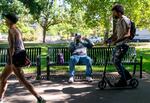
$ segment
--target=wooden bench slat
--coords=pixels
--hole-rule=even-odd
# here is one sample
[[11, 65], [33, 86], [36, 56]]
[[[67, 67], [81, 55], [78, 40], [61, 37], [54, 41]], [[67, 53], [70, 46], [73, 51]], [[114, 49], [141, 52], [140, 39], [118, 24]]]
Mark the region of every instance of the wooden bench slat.
[[[103, 48], [98, 47], [91, 49], [87, 50], [88, 54], [93, 60], [95, 63], [95, 64], [97, 63], [101, 63], [105, 62], [107, 55], [108, 52], [109, 54], [109, 56], [108, 61], [111, 62], [112, 62], [112, 54], [113, 48], [107, 49], [109, 48]], [[71, 55], [69, 51], [69, 48], [59, 48], [61, 47], [57, 48], [56, 47], [54, 48], [50, 48], [52, 47], [48, 48], [48, 54], [50, 57], [50, 61], [51, 61], [57, 64], [57, 56], [59, 52], [57, 51], [61, 51], [61, 52], [64, 56], [64, 60], [66, 63], [66, 61], [68, 62], [70, 58]], [[130, 48], [129, 50], [123, 59], [124, 62], [130, 62], [134, 61], [136, 55], [135, 50], [135, 48]]]
[[[37, 59], [38, 56], [41, 57], [41, 47], [36, 47], [32, 48], [34, 47], [28, 47], [30, 48], [25, 48], [28, 55], [28, 59], [29, 58], [31, 62], [31, 66], [36, 66], [37, 67], [37, 71], [39, 71], [37, 75], [37, 78], [40, 79], [40, 75], [42, 75], [40, 73], [41, 69], [41, 59], [39, 58], [40, 59], [38, 62]], [[8, 52], [8, 48], [0, 48], [0, 66], [2, 66], [6, 65], [7, 61]], [[40, 65], [37, 65], [38, 64]]]
[[[47, 69], [49, 72], [51, 70], [48, 70], [49, 68], [49, 66], [57, 66], [68, 65], [68, 63], [70, 59], [71, 54], [68, 47], [48, 47], [48, 56], [50, 57], [50, 61], [47, 61], [48, 65], [47, 63]], [[91, 49], [87, 49], [87, 53], [89, 57], [90, 56], [91, 57], [93, 61], [93, 65], [101, 65], [101, 66], [105, 65], [105, 62], [108, 55], [107, 53], [109, 53], [108, 61], [108, 65], [112, 65], [113, 64], [112, 61], [112, 54], [114, 47], [109, 47], [111, 48], [105, 47], [95, 47]], [[136, 65], [140, 65], [140, 70], [142, 70], [142, 64], [141, 60], [142, 61], [141, 59], [140, 62], [137, 62], [136, 59], [136, 52], [135, 47], [130, 47], [128, 51], [122, 60], [122, 63], [125, 64]], [[58, 64], [57, 61], [57, 57], [59, 49], [64, 56], [64, 62], [66, 63], [62, 64]], [[78, 65], [83, 65], [79, 63]], [[48, 72], [47, 74], [49, 74]]]

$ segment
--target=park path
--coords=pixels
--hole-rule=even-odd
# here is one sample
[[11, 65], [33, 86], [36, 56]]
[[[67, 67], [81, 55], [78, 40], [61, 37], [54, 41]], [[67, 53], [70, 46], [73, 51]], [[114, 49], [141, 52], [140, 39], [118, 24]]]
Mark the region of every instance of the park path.
[[[149, 103], [150, 99], [150, 79], [148, 74], [147, 77], [143, 77], [146, 79], [142, 79], [141, 78], [139, 87], [136, 89], [124, 88], [126, 89], [116, 89], [107, 87], [105, 90], [100, 90], [97, 88], [98, 80], [94, 80], [94, 82], [90, 83], [85, 82], [87, 81], [82, 80], [78, 80], [73, 84], [68, 84], [67, 82], [67, 78], [51, 78], [51, 80], [47, 81], [46, 80], [36, 81], [33, 79], [29, 79], [30, 82], [34, 85], [36, 90], [47, 100], [47, 103]], [[10, 79], [9, 81], [9, 85], [6, 93], [5, 102], [3, 103], [36, 103], [36, 100], [21, 84], [20, 85], [16, 79]]]

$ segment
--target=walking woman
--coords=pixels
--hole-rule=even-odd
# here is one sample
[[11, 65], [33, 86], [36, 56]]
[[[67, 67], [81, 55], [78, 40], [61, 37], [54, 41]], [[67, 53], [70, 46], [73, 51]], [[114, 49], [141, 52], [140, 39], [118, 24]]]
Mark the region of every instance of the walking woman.
[[13, 58], [12, 58], [15, 52], [16, 53], [20, 51], [25, 49], [24, 46], [21, 36], [21, 34], [20, 30], [16, 27], [16, 23], [18, 22], [18, 18], [16, 14], [12, 13], [9, 13], [3, 16], [5, 16], [5, 22], [7, 27], [9, 28], [8, 33], [9, 52], [7, 66], [6, 64], [5, 68], [2, 73], [0, 77], [0, 103], [3, 103], [3, 99], [7, 88], [7, 81], [8, 77], [12, 74], [13, 71], [14, 73], [22, 84], [36, 97], [37, 101], [37, 103], [46, 103], [46, 101], [38, 94], [37, 93], [34, 89], [32, 85], [26, 80], [23, 74], [21, 67], [16, 67], [13, 63]]

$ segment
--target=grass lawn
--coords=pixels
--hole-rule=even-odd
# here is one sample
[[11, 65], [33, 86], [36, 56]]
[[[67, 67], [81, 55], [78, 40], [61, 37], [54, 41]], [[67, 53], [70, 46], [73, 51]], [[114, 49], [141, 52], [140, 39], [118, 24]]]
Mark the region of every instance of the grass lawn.
[[[133, 43], [130, 45], [135, 46], [137, 47], [136, 51], [137, 49], [137, 53], [138, 59], [140, 55], [143, 55], [143, 71], [145, 71], [149, 73], [150, 73], [150, 62], [149, 64], [150, 58], [150, 47], [144, 45], [148, 44], [150, 43]], [[46, 65], [47, 47], [54, 46], [66, 46], [69, 44], [50, 44], [34, 43], [25, 43], [25, 46], [28, 47], [41, 47], [42, 49], [42, 71], [45, 71], [46, 69]], [[68, 71], [68, 66], [56, 66], [58, 67], [53, 67], [50, 69], [57, 70], [61, 70]], [[36, 68], [32, 67], [29, 68], [27, 68], [23, 70], [27, 73], [31, 73], [36, 72]], [[93, 66], [93, 71], [102, 71], [104, 68], [104, 66]], [[83, 66], [80, 66], [76, 67], [76, 70], [79, 71], [84, 71], [85, 69], [85, 67]], [[117, 70], [113, 67], [115, 66], [108, 66], [108, 71], [115, 71]], [[6, 47], [9, 46], [5, 43], [0, 43], [0, 47]], [[130, 71], [133, 70], [133, 68], [132, 70], [133, 66], [130, 66], [126, 65], [126, 68], [130, 70]], [[3, 67], [0, 67], [0, 71], [2, 71]], [[139, 47], [141, 46], [144, 46], [144, 48]], [[138, 69], [139, 69], [138, 65], [137, 68]]]

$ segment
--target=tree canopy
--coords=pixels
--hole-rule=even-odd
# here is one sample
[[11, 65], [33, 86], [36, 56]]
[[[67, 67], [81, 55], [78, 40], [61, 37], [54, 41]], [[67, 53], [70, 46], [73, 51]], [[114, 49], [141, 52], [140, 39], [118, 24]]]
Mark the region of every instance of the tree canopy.
[[[134, 21], [137, 27], [137, 28], [141, 29], [146, 28], [146, 29], [150, 29], [150, 18], [149, 20], [150, 12], [150, 1], [148, 0], [1, 0], [0, 3], [0, 12], [1, 14], [5, 12], [15, 12], [19, 15], [21, 20], [20, 24], [25, 25], [19, 27], [24, 28], [30, 27], [26, 25], [28, 24], [32, 24], [36, 23], [42, 27], [43, 31], [43, 42], [45, 42], [45, 38], [48, 31], [51, 35], [52, 34], [51, 32], [55, 30], [55, 33], [70, 34], [77, 32], [81, 32], [83, 34], [89, 34], [93, 31], [96, 31], [97, 34], [101, 34], [107, 38], [110, 30], [112, 29], [111, 11], [112, 6], [118, 3], [123, 5], [125, 9], [125, 15], [129, 17], [132, 21]], [[5, 27], [1, 24], [0, 32], [1, 32], [5, 31]]]

